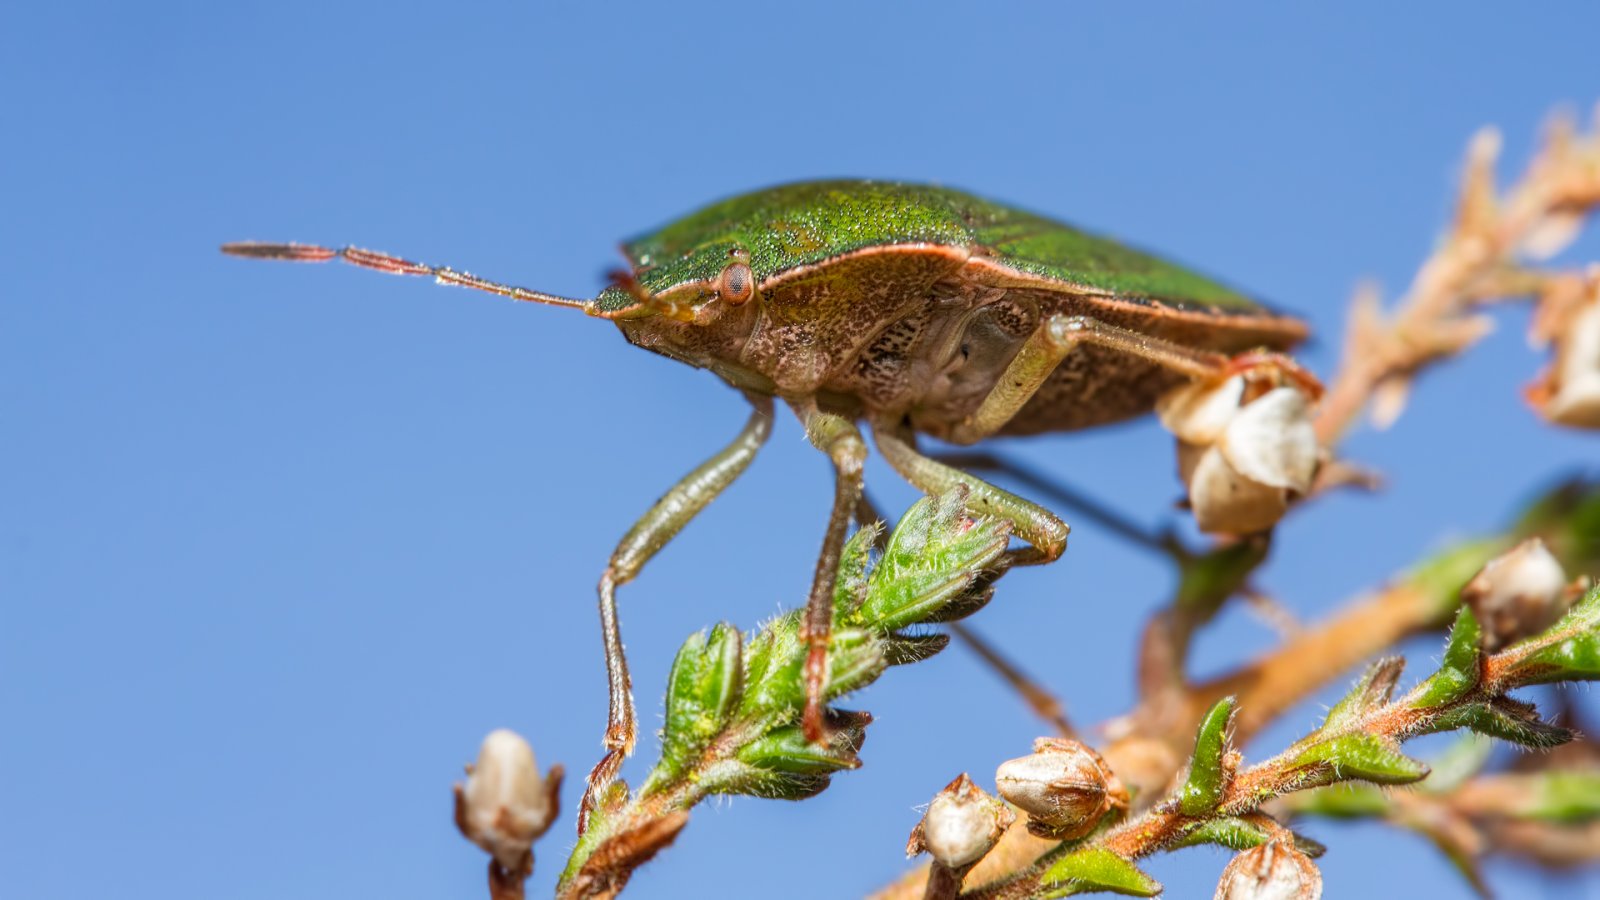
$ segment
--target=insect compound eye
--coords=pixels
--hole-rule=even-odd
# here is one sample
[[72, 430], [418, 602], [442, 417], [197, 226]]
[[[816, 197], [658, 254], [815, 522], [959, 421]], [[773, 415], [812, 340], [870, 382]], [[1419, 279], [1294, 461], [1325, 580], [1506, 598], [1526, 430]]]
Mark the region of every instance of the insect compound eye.
[[734, 262], [723, 269], [719, 276], [717, 289], [720, 297], [731, 304], [738, 305], [749, 301], [754, 293], [754, 275], [749, 266], [742, 262]]

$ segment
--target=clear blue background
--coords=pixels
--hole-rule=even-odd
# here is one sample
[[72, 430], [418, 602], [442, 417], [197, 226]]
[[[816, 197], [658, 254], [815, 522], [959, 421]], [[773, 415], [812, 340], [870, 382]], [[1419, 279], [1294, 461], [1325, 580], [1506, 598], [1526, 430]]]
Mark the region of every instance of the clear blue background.
[[[9, 897], [481, 897], [482, 855], [452, 832], [448, 790], [488, 729], [507, 725], [529, 735], [542, 759], [582, 773], [597, 756], [605, 702], [592, 584], [630, 519], [743, 421], [742, 401], [708, 375], [628, 348], [605, 322], [341, 268], [270, 266], [222, 258], [217, 243], [248, 238], [360, 243], [580, 297], [596, 290], [618, 239], [730, 192], [816, 175], [894, 176], [960, 185], [1165, 250], [1306, 314], [1323, 337], [1306, 356], [1323, 373], [1334, 363], [1346, 296], [1363, 275], [1401, 289], [1445, 219], [1465, 139], [1482, 123], [1504, 125], [1513, 166], [1552, 107], [1600, 99], [1592, 2], [1524, 6], [1405, 4], [784, 3], [14, 3], [0, 17], [0, 246], [5, 270], [0, 328], [0, 892]], [[676, 847], [638, 875], [640, 896], [684, 896], [710, 876], [731, 895], [856, 895], [895, 876], [916, 807], [958, 771], [988, 774], [1042, 729], [969, 655], [957, 649], [915, 670], [894, 670], [856, 702], [877, 714], [863, 768], [805, 805], [745, 800], [702, 807]], [[1397, 429], [1352, 440], [1349, 453], [1392, 476], [1385, 495], [1335, 497], [1288, 523], [1264, 582], [1311, 618], [1453, 536], [1488, 531], [1553, 474], [1596, 459], [1596, 437], [1548, 431], [1522, 406], [1517, 389], [1540, 367], [1513, 312], [1480, 351], [1429, 376]], [[827, 467], [788, 419], [747, 477], [622, 594], [624, 623], [646, 726], [659, 720], [659, 685], [681, 638], [721, 617], [747, 626], [803, 599], [829, 494]], [[1156, 561], [1082, 522], [1062, 565], [1015, 574], [977, 622], [1091, 723], [1127, 707], [1135, 632], [1172, 581]], [[1151, 525], [1175, 519], [1170, 440], [1150, 423], [1008, 446]], [[1330, 896], [1465, 896], [1465, 888], [1422, 840], [1379, 828], [1320, 826]], [[1203, 637], [1196, 668], [1209, 673], [1272, 642], [1265, 628], [1236, 611]], [[1193, 850], [1151, 865], [1176, 897], [1208, 895], [1225, 855]], [[1500, 864], [1491, 875], [1507, 895], [1600, 893], [1594, 880], [1555, 882]], [[542, 844], [533, 895], [547, 894], [571, 836], [570, 814]], [[1267, 753], [1317, 718], [1309, 704], [1252, 749]], [[913, 496], [874, 461], [873, 490], [896, 510]], [[1572, 257], [1600, 258], [1593, 236]]]

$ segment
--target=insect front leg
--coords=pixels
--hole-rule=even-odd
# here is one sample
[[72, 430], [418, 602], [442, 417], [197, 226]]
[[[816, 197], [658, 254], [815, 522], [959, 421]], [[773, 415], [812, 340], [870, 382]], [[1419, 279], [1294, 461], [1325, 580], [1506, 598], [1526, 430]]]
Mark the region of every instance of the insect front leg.
[[794, 407], [811, 443], [828, 455], [835, 469], [835, 494], [804, 617], [803, 637], [809, 646], [804, 672], [806, 703], [802, 724], [806, 737], [814, 743], [824, 739], [824, 692], [828, 671], [828, 648], [834, 613], [834, 593], [840, 559], [850, 522], [863, 496], [862, 472], [866, 455], [866, 447], [861, 433], [850, 420], [834, 414], [822, 412], [811, 403]]
[[580, 830], [602, 791], [613, 782], [623, 760], [632, 752], [637, 732], [637, 719], [631, 693], [631, 683], [620, 633], [615, 594], [617, 588], [635, 578], [644, 565], [747, 468], [771, 432], [773, 405], [771, 398], [750, 396], [754, 409], [745, 425], [733, 441], [670, 488], [628, 531], [616, 548], [597, 586], [609, 688], [609, 716], [604, 742], [607, 752], [590, 773], [580, 815]]
[[1032, 546], [1029, 551], [1011, 556], [1011, 562], [1019, 564], [1046, 562], [1056, 559], [1064, 552], [1069, 529], [1061, 519], [1047, 509], [988, 483], [972, 475], [939, 462], [918, 452], [910, 435], [895, 426], [878, 423], [873, 428], [875, 441], [886, 461], [905, 479], [924, 493], [937, 494], [963, 484], [969, 490], [967, 505], [975, 512], [1003, 520], [1011, 525], [1013, 534]]
[[993, 434], [1011, 420], [1052, 374], [1060, 362], [1080, 344], [1094, 344], [1137, 356], [1194, 378], [1214, 375], [1227, 366], [1229, 359], [1226, 355], [1196, 349], [1105, 323], [1089, 317], [1057, 314], [1042, 322], [1018, 352], [979, 407], [969, 418], [952, 429], [949, 438], [953, 443], [968, 444]]

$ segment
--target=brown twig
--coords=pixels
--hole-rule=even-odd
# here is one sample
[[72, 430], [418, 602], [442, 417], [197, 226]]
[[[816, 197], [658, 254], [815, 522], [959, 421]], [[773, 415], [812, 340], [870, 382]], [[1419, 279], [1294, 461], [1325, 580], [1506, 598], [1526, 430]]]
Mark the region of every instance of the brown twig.
[[1472, 313], [1477, 308], [1517, 296], [1540, 296], [1551, 277], [1523, 268], [1523, 258], [1549, 256], [1567, 242], [1585, 217], [1600, 205], [1600, 133], [1579, 137], [1569, 116], [1554, 119], [1543, 143], [1521, 178], [1503, 193], [1496, 193], [1493, 171], [1502, 141], [1496, 129], [1483, 129], [1471, 141], [1454, 223], [1437, 248], [1420, 266], [1406, 294], [1387, 317], [1381, 312], [1375, 288], [1363, 287], [1353, 300], [1342, 363], [1321, 403], [1316, 423], [1319, 441], [1329, 448], [1337, 443], [1370, 404], [1380, 425], [1386, 425], [1399, 415], [1411, 380], [1427, 366], [1461, 352], [1489, 332], [1489, 321]]

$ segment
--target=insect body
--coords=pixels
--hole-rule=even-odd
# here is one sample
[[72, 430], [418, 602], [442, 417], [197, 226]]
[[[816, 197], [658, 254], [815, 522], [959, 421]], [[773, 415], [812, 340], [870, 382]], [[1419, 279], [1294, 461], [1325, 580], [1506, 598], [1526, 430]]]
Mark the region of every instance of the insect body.
[[634, 741], [636, 723], [616, 615], [615, 591], [748, 466], [769, 432], [774, 397], [790, 405], [837, 470], [835, 498], [807, 609], [807, 732], [819, 739], [823, 726], [821, 699], [838, 556], [860, 496], [865, 443], [856, 423], [867, 422], [886, 461], [917, 487], [929, 492], [965, 484], [974, 510], [1008, 520], [1034, 560], [1051, 560], [1064, 550], [1067, 527], [1044, 509], [919, 453], [913, 440], [918, 433], [965, 445], [989, 436], [1082, 428], [1145, 413], [1161, 392], [1185, 379], [1219, 373], [1233, 354], [1256, 347], [1284, 348], [1304, 337], [1304, 326], [1202, 276], [1146, 254], [1035, 215], [945, 188], [864, 181], [795, 183], [722, 201], [623, 246], [631, 267], [591, 301], [562, 298], [368, 251], [289, 244], [230, 244], [222, 249], [235, 255], [309, 261], [338, 258], [380, 271], [422, 275], [523, 300], [574, 308], [614, 321], [631, 343], [715, 373], [749, 397], [756, 410], [734, 441], [672, 488], [623, 538], [600, 581], [599, 595], [611, 693], [606, 756], [591, 775], [586, 807], [611, 780]]

